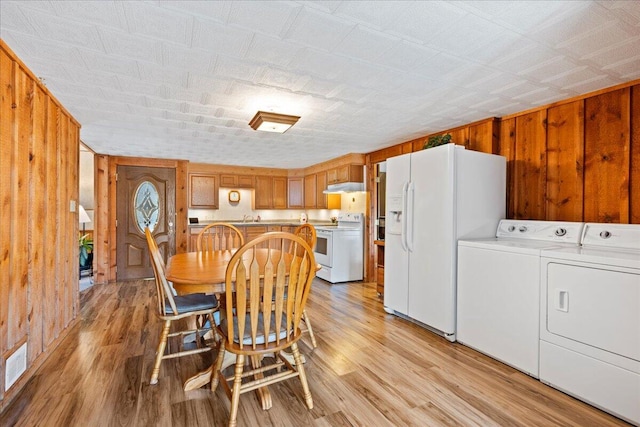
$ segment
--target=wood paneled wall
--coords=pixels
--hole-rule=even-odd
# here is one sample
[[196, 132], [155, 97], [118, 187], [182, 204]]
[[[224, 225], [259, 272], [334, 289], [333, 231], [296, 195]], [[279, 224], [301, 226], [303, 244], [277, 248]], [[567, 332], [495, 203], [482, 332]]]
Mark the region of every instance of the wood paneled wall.
[[[79, 125], [17, 57], [4, 42], [0, 40], [0, 319], [0, 408], [4, 408], [31, 376], [47, 355], [61, 340], [77, 315], [79, 306], [78, 291], [79, 260], [78, 255], [78, 213], [71, 211], [70, 204], [78, 201], [79, 139]], [[23, 343], [27, 343], [27, 372], [5, 393], [5, 371], [6, 361]]]

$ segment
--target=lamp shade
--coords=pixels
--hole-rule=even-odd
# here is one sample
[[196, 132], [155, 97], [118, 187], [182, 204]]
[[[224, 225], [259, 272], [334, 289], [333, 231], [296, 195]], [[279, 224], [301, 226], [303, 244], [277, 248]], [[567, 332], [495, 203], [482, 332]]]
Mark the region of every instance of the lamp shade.
[[82, 224], [91, 222], [91, 220], [86, 211], [81, 204], [80, 206], [79, 204], [79, 223]]

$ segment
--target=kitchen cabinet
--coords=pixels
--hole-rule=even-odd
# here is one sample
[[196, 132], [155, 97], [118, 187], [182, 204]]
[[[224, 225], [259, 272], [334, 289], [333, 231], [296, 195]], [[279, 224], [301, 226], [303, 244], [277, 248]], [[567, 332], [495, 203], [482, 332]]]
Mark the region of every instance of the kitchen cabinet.
[[273, 184], [272, 209], [286, 209], [288, 206], [287, 181], [287, 177], [272, 177]]
[[313, 175], [308, 175], [304, 177], [304, 208], [316, 208], [316, 197], [317, 181], [316, 183], [317, 178], [316, 174], [311, 174]]
[[254, 209], [271, 209], [273, 204], [273, 181], [272, 177], [266, 176], [255, 176], [255, 184], [254, 201], [253, 205]]
[[221, 174], [220, 177], [220, 187], [227, 188], [254, 188], [254, 180], [253, 176], [249, 175], [222, 174]]
[[286, 209], [288, 196], [287, 193], [287, 177], [255, 176], [255, 189], [253, 203], [253, 209]]
[[189, 228], [188, 243], [188, 251], [193, 252], [197, 250], [197, 237], [200, 232], [206, 227], [204, 226], [190, 226]]
[[297, 178], [289, 178], [288, 183], [288, 207], [292, 209], [300, 209], [304, 208], [304, 177], [299, 177]]
[[339, 167], [327, 170], [327, 184], [335, 184], [347, 182], [364, 182], [364, 171], [362, 165], [344, 165]]
[[379, 295], [384, 295], [384, 241], [376, 240], [374, 242], [376, 249], [376, 290]]
[[327, 195], [322, 192], [327, 189], [327, 172], [323, 171], [316, 174], [316, 208], [321, 209], [327, 209]]
[[195, 208], [218, 209], [219, 176], [216, 174], [205, 174], [191, 173], [188, 176], [189, 187], [188, 185], [189, 208]]

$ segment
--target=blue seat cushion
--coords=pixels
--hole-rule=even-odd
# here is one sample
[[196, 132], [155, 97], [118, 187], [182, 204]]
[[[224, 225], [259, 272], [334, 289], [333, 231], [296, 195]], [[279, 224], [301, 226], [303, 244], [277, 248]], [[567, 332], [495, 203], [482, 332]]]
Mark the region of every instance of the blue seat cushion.
[[[188, 312], [212, 309], [218, 306], [218, 302], [215, 295], [210, 295], [199, 293], [191, 294], [174, 296], [174, 300], [179, 314]], [[165, 300], [165, 314], [170, 315], [174, 314], [168, 300]]]
[[[258, 319], [258, 333], [256, 339], [256, 344], [260, 345], [265, 343], [263, 314], [260, 312]], [[243, 345], [251, 345], [251, 336], [250, 315], [247, 313], [245, 321], [245, 330], [243, 336]], [[270, 321], [271, 328], [267, 342], [272, 342], [276, 341], [275, 320], [275, 314], [271, 312], [271, 323]], [[283, 313], [281, 327], [279, 335], [279, 339], [285, 339], [287, 335], [286, 324], [286, 317]], [[234, 342], [239, 343], [238, 328], [238, 320], [236, 315], [233, 319], [234, 325]], [[227, 328], [227, 319], [223, 319], [221, 323], [221, 329], [226, 332]]]

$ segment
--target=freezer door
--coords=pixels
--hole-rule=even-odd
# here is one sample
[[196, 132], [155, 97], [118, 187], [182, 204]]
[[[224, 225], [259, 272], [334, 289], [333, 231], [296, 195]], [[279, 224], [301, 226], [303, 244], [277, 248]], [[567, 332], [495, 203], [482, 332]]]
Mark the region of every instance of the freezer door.
[[410, 154], [387, 159], [387, 182], [386, 213], [387, 227], [385, 239], [385, 286], [384, 301], [385, 309], [389, 312], [395, 312], [406, 315], [408, 311], [408, 266], [409, 258], [403, 242], [404, 236], [402, 232], [405, 218], [403, 189], [407, 187], [410, 176]]

